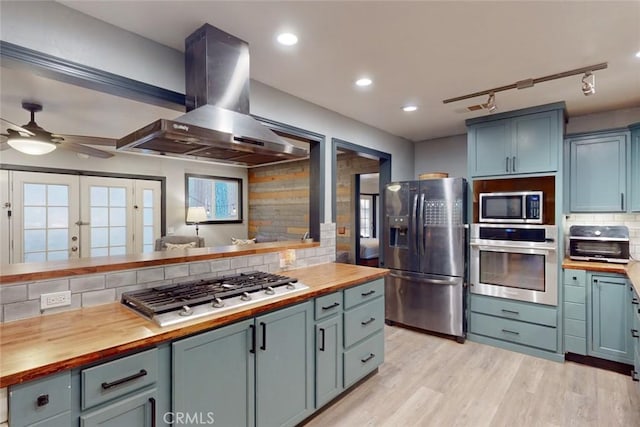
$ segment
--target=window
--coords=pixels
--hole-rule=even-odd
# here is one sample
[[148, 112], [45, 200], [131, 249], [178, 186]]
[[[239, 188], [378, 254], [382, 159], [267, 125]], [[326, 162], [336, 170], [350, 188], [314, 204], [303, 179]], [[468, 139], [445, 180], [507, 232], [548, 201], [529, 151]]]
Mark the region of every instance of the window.
[[372, 215], [373, 196], [360, 196], [360, 237], [374, 237], [372, 234], [372, 229], [373, 219]]
[[242, 223], [242, 179], [236, 178], [228, 178], [190, 174], [185, 174], [185, 186], [186, 190], [185, 205], [185, 222], [190, 223], [186, 221], [186, 216], [187, 212], [190, 207], [202, 207], [205, 209], [207, 220], [199, 223]]

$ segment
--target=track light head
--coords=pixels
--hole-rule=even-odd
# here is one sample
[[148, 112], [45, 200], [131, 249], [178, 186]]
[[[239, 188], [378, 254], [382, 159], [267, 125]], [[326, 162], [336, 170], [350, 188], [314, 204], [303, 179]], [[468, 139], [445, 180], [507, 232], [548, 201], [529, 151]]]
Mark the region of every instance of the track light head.
[[582, 91], [585, 96], [587, 96], [591, 95], [595, 93], [595, 75], [591, 73], [593, 72], [587, 71], [584, 75], [582, 79]]
[[485, 103], [485, 108], [491, 113], [495, 112], [497, 110], [497, 106], [495, 100], [495, 93], [491, 92], [488, 99], [486, 105]]

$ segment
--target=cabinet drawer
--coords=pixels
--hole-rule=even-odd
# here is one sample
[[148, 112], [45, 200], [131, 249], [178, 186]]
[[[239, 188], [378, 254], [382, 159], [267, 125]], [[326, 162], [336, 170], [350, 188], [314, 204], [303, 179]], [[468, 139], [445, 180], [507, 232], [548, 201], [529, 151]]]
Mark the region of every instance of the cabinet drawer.
[[345, 310], [364, 302], [371, 300], [384, 294], [384, 279], [378, 279], [352, 288], [344, 290], [344, 298]]
[[575, 337], [586, 338], [586, 323], [587, 322], [573, 319], [565, 319], [565, 334], [570, 335]]
[[344, 315], [344, 346], [347, 348], [378, 330], [383, 328], [384, 322], [384, 298], [377, 298], [376, 300], [348, 311]]
[[70, 372], [68, 371], [59, 374], [50, 376], [43, 379], [28, 382], [10, 387], [9, 394], [9, 425], [16, 427], [30, 425], [66, 412], [70, 411]]
[[315, 299], [315, 321], [332, 315], [337, 313], [341, 313], [343, 309], [343, 295], [342, 291], [341, 291], [330, 294]]
[[586, 308], [585, 304], [574, 303], [570, 302], [564, 302], [564, 317], [567, 319], [572, 319], [576, 320], [585, 321], [586, 319]]
[[380, 331], [369, 338], [344, 353], [344, 386], [347, 388], [359, 379], [371, 372], [384, 361], [384, 336], [383, 331]]
[[475, 312], [517, 320], [549, 326], [557, 326], [557, 312], [555, 308], [546, 306], [523, 303], [504, 299], [473, 295], [471, 299], [471, 310]]
[[586, 285], [586, 271], [581, 270], [563, 269], [563, 283], [566, 285], [585, 287]]
[[149, 350], [86, 369], [81, 371], [82, 401], [81, 406], [84, 410], [155, 383], [157, 376], [157, 348]]
[[565, 347], [564, 351], [582, 355], [587, 355], [587, 345], [586, 338], [581, 338], [569, 335], [565, 335]]
[[566, 302], [570, 302], [584, 304], [586, 303], [586, 287], [570, 286], [564, 286], [564, 299]]
[[470, 320], [471, 331], [476, 334], [482, 335], [529, 346], [552, 351], [556, 351], [557, 332], [556, 328], [546, 326], [538, 325], [476, 313], [471, 313]]

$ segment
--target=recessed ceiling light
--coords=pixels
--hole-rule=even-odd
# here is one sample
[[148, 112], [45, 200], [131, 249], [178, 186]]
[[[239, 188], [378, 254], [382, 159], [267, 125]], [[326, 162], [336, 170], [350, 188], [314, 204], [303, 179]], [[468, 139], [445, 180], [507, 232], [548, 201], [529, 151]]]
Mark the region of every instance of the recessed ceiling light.
[[415, 105], [407, 105], [403, 107], [402, 106], [402, 110], [406, 112], [412, 112], [417, 110], [419, 108]]
[[364, 87], [368, 86], [372, 84], [372, 80], [369, 78], [364, 77], [364, 78], [357, 79], [355, 83], [357, 86]]
[[282, 33], [277, 36], [277, 41], [281, 44], [287, 46], [291, 46], [297, 44], [298, 40], [298, 38], [295, 34], [291, 33]]
[[639, 51], [634, 55], [638, 58], [640, 58], [640, 51]]

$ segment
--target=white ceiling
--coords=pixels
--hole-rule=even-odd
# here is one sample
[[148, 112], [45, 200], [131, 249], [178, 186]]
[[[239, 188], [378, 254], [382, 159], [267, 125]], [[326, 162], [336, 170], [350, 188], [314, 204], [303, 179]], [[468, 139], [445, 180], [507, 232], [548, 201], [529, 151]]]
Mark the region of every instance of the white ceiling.
[[[544, 2], [532, 1], [496, 2], [405, 2], [401, 1], [313, 2], [123, 1], [62, 1], [65, 5], [173, 48], [184, 51], [184, 38], [204, 23], [209, 23], [249, 42], [251, 53], [251, 78], [365, 123], [414, 141], [464, 133], [464, 119], [488, 114], [484, 111], [472, 113], [464, 111], [464, 106], [486, 102], [486, 96], [444, 105], [444, 99], [603, 62], [609, 62], [609, 69], [596, 72], [596, 94], [585, 98], [580, 89], [581, 75], [539, 84], [530, 89], [502, 91], [496, 95], [500, 112], [565, 100], [569, 116], [640, 106], [640, 59], [634, 56], [640, 49], [640, 2]], [[126, 107], [131, 101], [104, 95], [99, 109], [95, 109], [95, 91], [91, 95], [91, 104], [81, 101], [86, 90], [31, 76], [2, 72], [2, 116], [24, 124], [27, 113], [18, 109], [23, 89], [32, 88], [31, 96], [46, 104], [38, 122], [44, 127], [59, 114], [78, 114], [74, 121], [52, 123], [48, 130], [64, 133], [119, 137], [138, 125], [127, 122]], [[143, 113], [137, 109], [139, 127], [158, 117], [175, 118], [181, 113], [146, 105]], [[284, 29], [297, 32], [300, 42], [293, 48], [283, 48], [275, 44], [275, 34]], [[369, 89], [356, 89], [352, 82], [365, 73], [375, 81]], [[420, 110], [405, 114], [400, 108], [407, 102], [418, 103]], [[17, 108], [7, 105], [9, 101], [17, 103]], [[32, 79], [41, 79], [35, 87]]]

